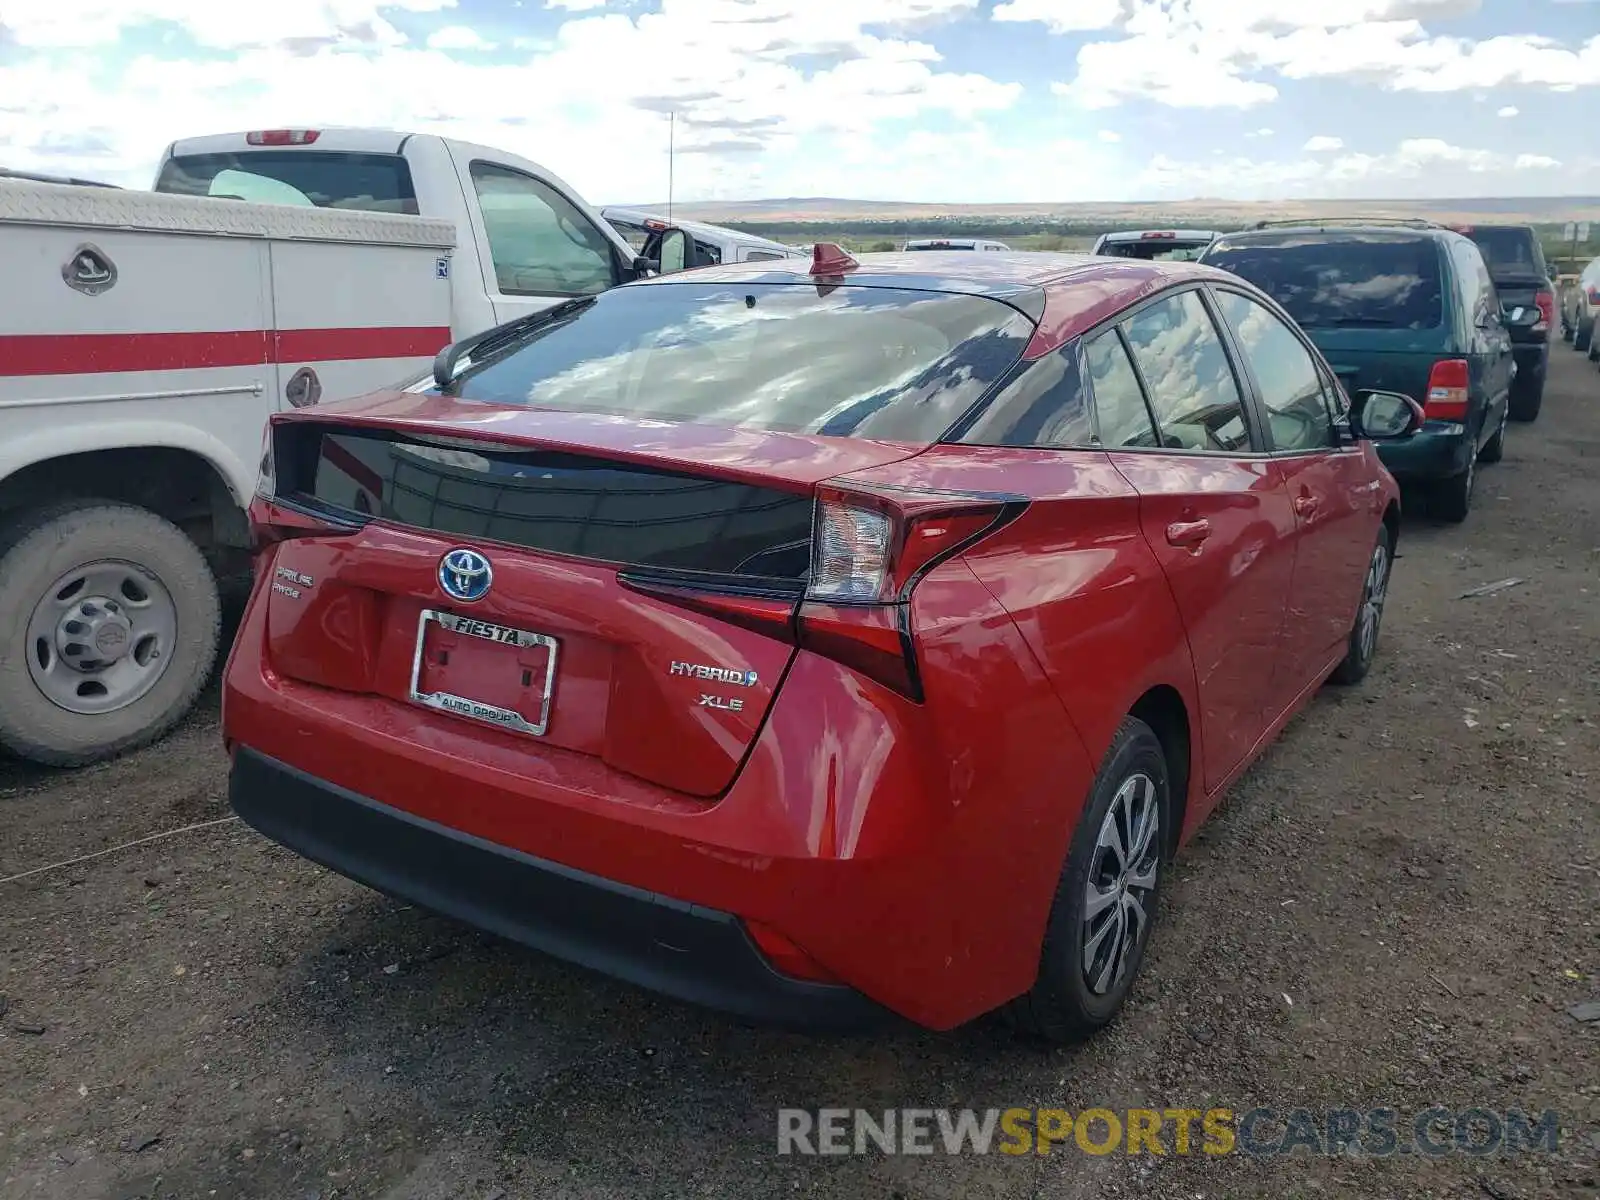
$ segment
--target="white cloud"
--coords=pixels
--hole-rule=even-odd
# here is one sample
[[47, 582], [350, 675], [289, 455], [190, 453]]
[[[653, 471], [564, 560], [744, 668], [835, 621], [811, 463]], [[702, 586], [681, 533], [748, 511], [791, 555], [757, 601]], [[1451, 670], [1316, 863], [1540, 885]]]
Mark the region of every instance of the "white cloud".
[[1101, 130], [1097, 135], [1100, 141], [1108, 143], [1117, 143], [1122, 140], [1120, 134], [1111, 130]]
[[[1566, 90], [1600, 84], [1600, 35], [1574, 48], [1546, 36], [1511, 34], [1479, 40], [1430, 34], [1422, 21], [1473, 12], [1480, 0], [1326, 0], [1314, 5], [1292, 6], [1280, 0], [1120, 0], [1118, 15], [1108, 26], [1122, 37], [1088, 42], [1078, 50], [1076, 77], [1056, 90], [1093, 110], [1140, 98], [1178, 107], [1250, 107], [1278, 97], [1271, 79], [1350, 78], [1398, 91], [1448, 92], [1514, 85]], [[1030, 8], [1050, 8], [1049, 0], [1028, 0]], [[1058, 7], [1080, 13], [1066, 0]]]
[[993, 19], [1003, 22], [1031, 22], [1042, 23], [1055, 33], [1103, 30], [1111, 27], [1120, 19], [1122, 6], [1120, 0], [1010, 0], [997, 5], [993, 11]]
[[1519, 115], [1519, 109], [1515, 106], [1508, 105], [1501, 108], [1497, 111], [1497, 116], [1504, 118], [1510, 118]]
[[1343, 148], [1344, 144], [1343, 140], [1337, 137], [1322, 135], [1310, 137], [1303, 147], [1304, 152], [1317, 153], [1337, 151]]
[[1263, 138], [1273, 136], [1274, 130], [1269, 127], [1262, 127], [1244, 134], [1245, 138]]
[[109, 46], [128, 30], [157, 21], [180, 25], [194, 40], [205, 46], [225, 49], [296, 42], [398, 44], [404, 40], [383, 12], [430, 13], [453, 7], [456, 0], [276, 0], [263, 4], [230, 4], [222, 0], [5, 0], [0, 21], [17, 44], [27, 48]]
[[487, 41], [473, 29], [465, 26], [455, 25], [440, 28], [428, 37], [426, 44], [429, 49], [440, 50], [454, 50], [485, 51], [494, 49], [494, 43]]
[[1558, 169], [1562, 167], [1561, 161], [1548, 156], [1532, 154], [1519, 154], [1516, 158], [1514, 164], [1515, 169], [1522, 170]]
[[[662, 0], [659, 12], [595, 14], [569, 19], [544, 43], [510, 61], [454, 58], [437, 49], [480, 45], [472, 31], [438, 31], [430, 50], [395, 34], [373, 41], [352, 37], [342, 23], [400, 9], [377, 0], [283, 0], [236, 19], [211, 0], [128, 0], [145, 11], [161, 5], [217, 44], [249, 37], [224, 58], [193, 59], [145, 55], [124, 64], [60, 51], [35, 52], [5, 70], [0, 106], [0, 147], [7, 164], [147, 185], [162, 147], [174, 137], [232, 129], [325, 124], [372, 125], [446, 134], [495, 146], [558, 167], [585, 195], [641, 199], [666, 192], [666, 112], [677, 114], [679, 198], [760, 192], [768, 178], [815, 193], [812, 164], [782, 157], [805, 139], [874, 144], [891, 172], [906, 127], [922, 121], [958, 130], [1016, 103], [1021, 86], [978, 73], [945, 69], [938, 51], [911, 31], [976, 11], [977, 0], [854, 0], [848, 8], [802, 0]], [[13, 36], [62, 31], [39, 0], [0, 0]], [[413, 10], [439, 7], [450, 0], [401, 0]], [[109, 23], [115, 0], [93, 0]], [[58, 7], [84, 9], [92, 0], [58, 0]], [[963, 184], [945, 160], [946, 180]], [[115, 20], [136, 25], [119, 7]]]
[[579, 12], [592, 10], [604, 7], [606, 0], [545, 0], [545, 7], [552, 9], [562, 9]]

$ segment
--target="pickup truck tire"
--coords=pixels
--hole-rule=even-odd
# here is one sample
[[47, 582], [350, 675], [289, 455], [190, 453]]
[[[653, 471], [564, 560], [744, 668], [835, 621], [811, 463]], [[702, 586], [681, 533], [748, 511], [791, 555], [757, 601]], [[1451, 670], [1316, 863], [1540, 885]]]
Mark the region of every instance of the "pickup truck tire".
[[220, 606], [215, 578], [197, 546], [176, 526], [146, 509], [121, 503], [79, 499], [20, 514], [0, 530], [0, 747], [47, 766], [72, 767], [107, 759], [156, 740], [187, 713], [210, 676], [220, 643]]

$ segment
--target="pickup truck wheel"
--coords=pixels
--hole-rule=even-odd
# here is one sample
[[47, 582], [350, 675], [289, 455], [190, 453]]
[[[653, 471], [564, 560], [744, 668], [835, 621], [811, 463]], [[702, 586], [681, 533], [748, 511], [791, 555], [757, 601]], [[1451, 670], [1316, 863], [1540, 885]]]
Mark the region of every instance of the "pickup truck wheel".
[[117, 503], [78, 499], [25, 514], [16, 525], [0, 534], [0, 746], [48, 766], [78, 766], [109, 758], [156, 739], [186, 714], [210, 675], [220, 641], [220, 608], [215, 580], [200, 550], [175, 526], [145, 509]]
[[1431, 510], [1436, 517], [1451, 523], [1459, 523], [1465, 520], [1471, 507], [1475, 483], [1477, 454], [1469, 455], [1467, 469], [1435, 484], [1429, 497]]

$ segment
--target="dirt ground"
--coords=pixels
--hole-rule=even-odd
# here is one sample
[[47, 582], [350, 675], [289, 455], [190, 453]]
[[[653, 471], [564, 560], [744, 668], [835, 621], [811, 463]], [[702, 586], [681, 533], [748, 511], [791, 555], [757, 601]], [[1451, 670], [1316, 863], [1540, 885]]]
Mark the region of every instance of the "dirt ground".
[[[1359, 689], [1325, 692], [1242, 782], [1177, 865], [1143, 979], [1120, 1023], [1088, 1048], [1062, 1052], [1024, 1043], [990, 1020], [945, 1036], [905, 1031], [866, 1039], [822, 1039], [756, 1030], [592, 976], [383, 898], [285, 853], [236, 823], [219, 824], [0, 886], [0, 1197], [443, 1200], [718, 1196], [1303, 1198], [1320, 1196], [1510, 1198], [1600, 1196], [1600, 1026], [1568, 1012], [1600, 993], [1600, 374], [1567, 347], [1555, 346], [1544, 414], [1534, 427], [1513, 426], [1504, 463], [1482, 472], [1477, 507], [1464, 528], [1407, 518], [1377, 669]], [[800, 1158], [775, 1153], [778, 1107], [1224, 1107], [1425, 1109], [1432, 1105], [1561, 1113], [1558, 1154], [1426, 1157], [1089, 1156], [1069, 1144], [1048, 1155]], [[58, 775], [0, 761], [0, 878], [228, 813], [214, 693], [185, 728], [155, 748], [102, 768]], [[1522, 585], [1472, 600], [1462, 591], [1514, 575]]]

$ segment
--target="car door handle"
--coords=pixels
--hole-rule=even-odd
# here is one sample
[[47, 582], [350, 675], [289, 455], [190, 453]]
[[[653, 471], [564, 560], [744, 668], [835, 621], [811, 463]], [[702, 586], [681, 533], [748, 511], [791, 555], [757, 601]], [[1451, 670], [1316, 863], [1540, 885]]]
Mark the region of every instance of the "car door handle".
[[1312, 495], [1303, 495], [1294, 499], [1294, 507], [1296, 514], [1302, 517], [1309, 518], [1315, 515], [1319, 507], [1319, 501]]
[[1211, 536], [1211, 526], [1207, 520], [1201, 519], [1196, 521], [1176, 522], [1167, 525], [1166, 536], [1169, 543], [1175, 547], [1193, 549], [1197, 549]]

